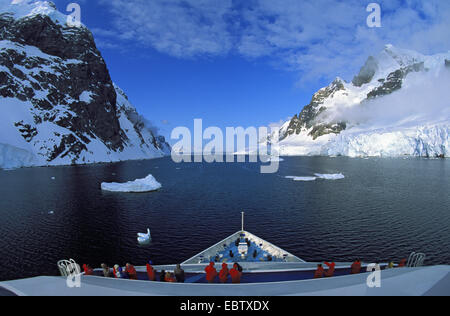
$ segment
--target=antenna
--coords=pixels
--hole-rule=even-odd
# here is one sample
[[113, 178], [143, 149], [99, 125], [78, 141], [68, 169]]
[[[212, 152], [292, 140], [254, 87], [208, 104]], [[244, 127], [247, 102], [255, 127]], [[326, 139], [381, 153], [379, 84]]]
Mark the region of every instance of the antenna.
[[242, 232], [244, 232], [244, 217], [245, 213], [243, 212], [241, 212], [242, 216]]

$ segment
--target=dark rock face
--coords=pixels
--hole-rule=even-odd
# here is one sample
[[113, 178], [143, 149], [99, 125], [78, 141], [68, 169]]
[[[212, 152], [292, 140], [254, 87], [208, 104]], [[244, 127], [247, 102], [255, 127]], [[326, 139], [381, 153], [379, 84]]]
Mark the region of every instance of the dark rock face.
[[361, 68], [360, 73], [356, 76], [354, 78], [352, 82], [355, 86], [360, 87], [364, 84], [370, 83], [372, 80], [378, 69], [378, 63], [376, 59], [372, 56], [370, 56], [363, 67]]
[[450, 68], [450, 60], [447, 60], [446, 58], [445, 62], [445, 66], [448, 68]]
[[334, 133], [335, 134], [339, 134], [344, 130], [347, 128], [347, 124], [344, 122], [338, 122], [340, 123], [332, 124], [321, 124], [315, 125], [309, 135], [310, 136], [315, 140], [320, 137], [325, 135]]
[[[118, 117], [117, 96], [115, 88], [111, 80], [106, 64], [96, 46], [93, 36], [87, 28], [62, 26], [52, 21], [47, 15], [37, 15], [16, 20], [6, 13], [0, 15], [0, 40], [11, 42], [11, 48], [0, 49], [0, 66], [6, 67], [8, 71], [0, 71], [0, 96], [6, 98], [16, 98], [22, 101], [29, 101], [35, 107], [32, 111], [35, 126], [25, 125], [19, 121], [14, 123], [27, 142], [31, 142], [37, 125], [47, 122], [51, 122], [70, 131], [67, 135], [55, 135], [57, 142], [47, 155], [47, 162], [58, 158], [71, 157], [73, 163], [77, 162], [81, 153], [91, 141], [90, 139], [97, 139], [104, 143], [107, 148], [115, 152], [122, 152], [128, 139], [126, 134], [121, 128]], [[157, 144], [156, 148], [168, 145], [154, 134], [151, 143]], [[29, 47], [38, 48], [35, 54], [29, 55]], [[136, 132], [144, 126], [135, 125]], [[83, 97], [88, 92], [89, 98]]]
[[337, 92], [345, 89], [343, 82], [339, 79], [337, 79], [329, 86], [320, 90], [314, 95], [311, 101], [302, 111], [299, 115], [295, 115], [291, 121], [289, 126], [285, 134], [280, 136], [280, 141], [292, 135], [296, 134], [298, 135], [303, 130], [313, 129], [310, 134], [314, 139], [329, 133], [339, 133], [346, 128], [346, 124], [342, 122], [336, 124], [315, 126], [315, 119], [327, 109], [323, 105], [325, 100]]
[[387, 95], [401, 89], [403, 84], [403, 80], [407, 77], [406, 76], [412, 72], [418, 72], [425, 71], [424, 62], [420, 63], [417, 63], [410, 66], [399, 69], [392, 73], [388, 75], [386, 79], [382, 81], [383, 84], [372, 91], [367, 95], [368, 99], [374, 98]]

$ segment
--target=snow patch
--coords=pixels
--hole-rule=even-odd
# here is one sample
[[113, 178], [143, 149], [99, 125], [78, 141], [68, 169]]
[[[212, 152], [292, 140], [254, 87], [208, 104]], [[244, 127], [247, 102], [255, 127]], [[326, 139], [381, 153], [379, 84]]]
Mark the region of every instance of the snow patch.
[[138, 193], [149, 192], [159, 190], [162, 186], [152, 175], [148, 175], [145, 179], [139, 179], [125, 183], [101, 183], [101, 189], [105, 191], [115, 192]]
[[84, 91], [79, 97], [79, 100], [82, 102], [89, 104], [92, 102], [92, 92], [88, 91]]

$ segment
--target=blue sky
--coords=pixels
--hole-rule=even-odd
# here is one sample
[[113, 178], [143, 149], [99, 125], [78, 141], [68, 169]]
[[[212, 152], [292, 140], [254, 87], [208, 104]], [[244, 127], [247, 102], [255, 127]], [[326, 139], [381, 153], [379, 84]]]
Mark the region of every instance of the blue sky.
[[[134, 106], [167, 136], [177, 126], [192, 126], [194, 118], [204, 118], [204, 125], [224, 127], [229, 126], [264, 126], [285, 120], [297, 113], [310, 101], [313, 93], [339, 76], [347, 80], [352, 79], [369, 55], [378, 53], [388, 43], [429, 54], [450, 51], [450, 0], [400, 0], [378, 1], [382, 9], [382, 28], [369, 28], [365, 22], [369, 14], [366, 10], [367, 5], [375, 1], [355, 0], [340, 1], [336, 0], [118, 0], [79, 0], [82, 10], [82, 23], [90, 28], [107, 63], [113, 79], [127, 94]], [[64, 13], [67, 4], [74, 1], [56, 0], [57, 7]]]

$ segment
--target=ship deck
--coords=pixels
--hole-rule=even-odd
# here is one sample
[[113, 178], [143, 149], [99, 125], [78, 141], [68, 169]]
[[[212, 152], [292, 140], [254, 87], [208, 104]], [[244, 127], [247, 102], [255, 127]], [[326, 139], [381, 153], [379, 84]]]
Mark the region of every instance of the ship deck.
[[227, 296], [231, 297], [242, 296], [287, 296], [291, 295], [300, 296], [304, 295], [311, 296], [319, 295], [332, 296], [397, 296], [402, 295], [413, 296], [450, 295], [450, 266], [435, 266], [431, 267], [390, 269], [382, 271], [382, 288], [369, 288], [366, 283], [367, 274], [349, 275], [317, 280], [301, 280], [293, 281], [238, 284], [169, 283], [159, 282], [137, 281], [89, 276], [82, 276], [81, 288], [67, 288], [66, 279], [61, 277], [41, 277], [0, 283], [0, 287], [17, 295], [30, 296]]

